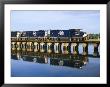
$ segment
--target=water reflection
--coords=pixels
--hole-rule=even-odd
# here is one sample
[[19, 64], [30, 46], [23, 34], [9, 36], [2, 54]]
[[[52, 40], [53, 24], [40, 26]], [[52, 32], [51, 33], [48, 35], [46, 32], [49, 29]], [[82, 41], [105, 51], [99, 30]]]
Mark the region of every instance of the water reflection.
[[31, 62], [43, 64], [47, 64], [57, 66], [66, 66], [76, 68], [82, 68], [82, 66], [86, 65], [89, 61], [88, 57], [99, 57], [99, 55], [95, 53], [96, 54], [90, 54], [84, 53], [86, 54], [80, 54], [76, 55], [68, 53], [64, 54], [60, 53], [55, 53], [53, 52], [49, 53], [43, 52], [45, 53], [30, 51], [22, 51], [12, 50], [11, 54], [11, 58], [15, 60], [18, 60]]

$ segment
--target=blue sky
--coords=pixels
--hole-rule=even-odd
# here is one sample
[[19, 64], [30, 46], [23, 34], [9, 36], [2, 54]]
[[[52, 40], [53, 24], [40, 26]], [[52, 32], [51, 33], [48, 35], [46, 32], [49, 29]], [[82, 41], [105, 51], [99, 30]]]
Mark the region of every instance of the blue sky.
[[46, 30], [51, 30], [49, 29], [53, 30], [56, 29], [61, 30], [61, 29], [65, 30], [72, 29], [84, 29], [81, 31], [84, 31], [90, 33], [99, 33], [100, 31], [100, 11], [98, 10], [75, 10], [71, 11], [11, 11], [11, 30], [14, 31], [29, 31]]

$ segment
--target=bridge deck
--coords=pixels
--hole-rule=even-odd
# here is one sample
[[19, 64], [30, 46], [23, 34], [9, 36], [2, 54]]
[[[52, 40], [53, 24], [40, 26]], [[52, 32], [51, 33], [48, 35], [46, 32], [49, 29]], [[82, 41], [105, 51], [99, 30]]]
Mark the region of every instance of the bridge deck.
[[55, 41], [50, 40], [48, 41], [49, 40], [45, 41], [32, 40], [11, 40], [11, 42], [36, 42], [41, 43], [39, 42], [50, 43], [100, 43], [100, 41], [98, 40], [91, 40], [79, 41], [59, 41], [55, 40]]

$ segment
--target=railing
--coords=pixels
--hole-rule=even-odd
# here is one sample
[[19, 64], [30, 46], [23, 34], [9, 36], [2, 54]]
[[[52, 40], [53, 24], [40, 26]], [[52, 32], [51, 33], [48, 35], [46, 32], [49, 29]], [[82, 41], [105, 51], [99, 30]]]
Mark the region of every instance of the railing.
[[85, 42], [92, 43], [96, 42], [100, 43], [100, 40], [98, 39], [86, 39], [86, 37], [84, 38], [81, 37], [77, 38], [73, 37], [75, 38], [64, 37], [62, 38], [56, 37], [58, 38], [51, 38], [37, 37], [24, 37], [20, 38], [12, 37], [11, 40], [13, 42], [79, 42], [80, 43]]

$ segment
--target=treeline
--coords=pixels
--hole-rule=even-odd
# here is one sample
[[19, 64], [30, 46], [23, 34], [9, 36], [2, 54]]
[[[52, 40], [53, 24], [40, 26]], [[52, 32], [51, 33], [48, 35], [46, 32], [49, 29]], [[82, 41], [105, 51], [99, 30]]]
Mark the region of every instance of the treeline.
[[100, 33], [98, 34], [89, 34], [89, 39], [99, 39], [100, 37]]

